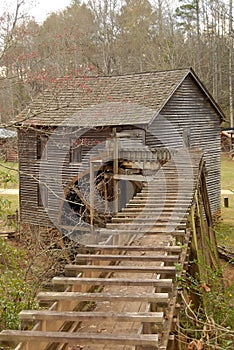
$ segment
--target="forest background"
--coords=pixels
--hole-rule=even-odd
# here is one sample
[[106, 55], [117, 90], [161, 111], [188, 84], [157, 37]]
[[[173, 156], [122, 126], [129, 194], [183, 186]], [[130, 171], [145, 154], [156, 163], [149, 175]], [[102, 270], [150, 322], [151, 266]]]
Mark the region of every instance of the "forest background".
[[74, 76], [112, 75], [192, 67], [223, 110], [227, 116], [227, 125], [233, 126], [233, 12], [232, 0], [227, 1], [215, 0], [180, 0], [176, 2], [167, 0], [88, 0], [84, 2], [77, 0], [73, 0], [70, 5], [62, 11], [50, 14], [43, 23], [39, 24], [24, 11], [26, 0], [15, 0], [15, 10], [11, 12], [5, 11], [0, 14], [0, 122], [7, 124], [42, 90], [55, 84], [57, 78], [69, 79]]

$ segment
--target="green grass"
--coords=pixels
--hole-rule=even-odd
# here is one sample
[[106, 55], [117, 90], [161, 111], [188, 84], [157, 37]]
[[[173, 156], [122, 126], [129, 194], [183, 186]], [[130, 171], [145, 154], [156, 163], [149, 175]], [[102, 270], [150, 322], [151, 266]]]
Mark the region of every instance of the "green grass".
[[[234, 247], [234, 193], [232, 194], [221, 194], [221, 221], [217, 227], [217, 236], [218, 244], [227, 246], [228, 247]], [[222, 154], [221, 161], [221, 188], [224, 190], [230, 190], [234, 192], [234, 162], [231, 158], [224, 154]], [[229, 208], [224, 207], [224, 197], [229, 197]]]
[[15, 213], [15, 211], [19, 209], [19, 195], [15, 194], [3, 194], [5, 195], [0, 195], [0, 197], [4, 197], [6, 199], [10, 202], [10, 205], [9, 210], [11, 214]]
[[14, 189], [18, 188], [18, 163], [13, 163], [0, 161], [0, 188], [3, 188]]
[[221, 161], [221, 188], [226, 190], [230, 190], [234, 191], [234, 162], [231, 158], [224, 154], [222, 154]]
[[[2, 230], [7, 228], [11, 225], [8, 220], [8, 216], [13, 215], [19, 208], [19, 195], [15, 194], [1, 193], [0, 196], [0, 229]], [[0, 162], [0, 188], [6, 190], [18, 189], [18, 163]]]

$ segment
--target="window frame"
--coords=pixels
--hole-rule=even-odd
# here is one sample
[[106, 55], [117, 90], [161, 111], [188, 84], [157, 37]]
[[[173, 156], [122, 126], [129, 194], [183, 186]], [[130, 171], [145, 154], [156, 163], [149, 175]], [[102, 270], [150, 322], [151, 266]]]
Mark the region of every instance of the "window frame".
[[44, 135], [38, 135], [37, 138], [37, 152], [36, 157], [37, 155], [37, 160], [47, 160], [48, 158], [48, 136]]
[[71, 138], [73, 139], [70, 139], [70, 147], [69, 158], [69, 162], [75, 164], [80, 164], [82, 161], [82, 157], [83, 147], [82, 143], [75, 145], [79, 142], [77, 141], [81, 141], [75, 138]]

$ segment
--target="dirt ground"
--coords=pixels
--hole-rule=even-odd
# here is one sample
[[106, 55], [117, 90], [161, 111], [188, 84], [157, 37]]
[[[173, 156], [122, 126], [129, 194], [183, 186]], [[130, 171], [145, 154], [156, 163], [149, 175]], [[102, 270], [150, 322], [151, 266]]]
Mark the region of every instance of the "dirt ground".
[[221, 259], [221, 263], [224, 268], [223, 271], [223, 275], [225, 283], [226, 286], [229, 287], [233, 284], [234, 284], [234, 264], [228, 264], [226, 261], [222, 260]]

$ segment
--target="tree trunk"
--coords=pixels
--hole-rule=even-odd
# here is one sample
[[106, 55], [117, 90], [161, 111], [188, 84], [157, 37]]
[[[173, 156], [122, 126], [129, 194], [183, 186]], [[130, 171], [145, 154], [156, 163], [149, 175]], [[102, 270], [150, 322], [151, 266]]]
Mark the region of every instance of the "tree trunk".
[[233, 48], [233, 39], [232, 34], [233, 36], [232, 27], [232, 16], [233, 4], [232, 0], [230, 0], [229, 3], [229, 99], [230, 117], [230, 127], [233, 128], [233, 87], [232, 70], [233, 62], [232, 64], [233, 54], [232, 55]]

